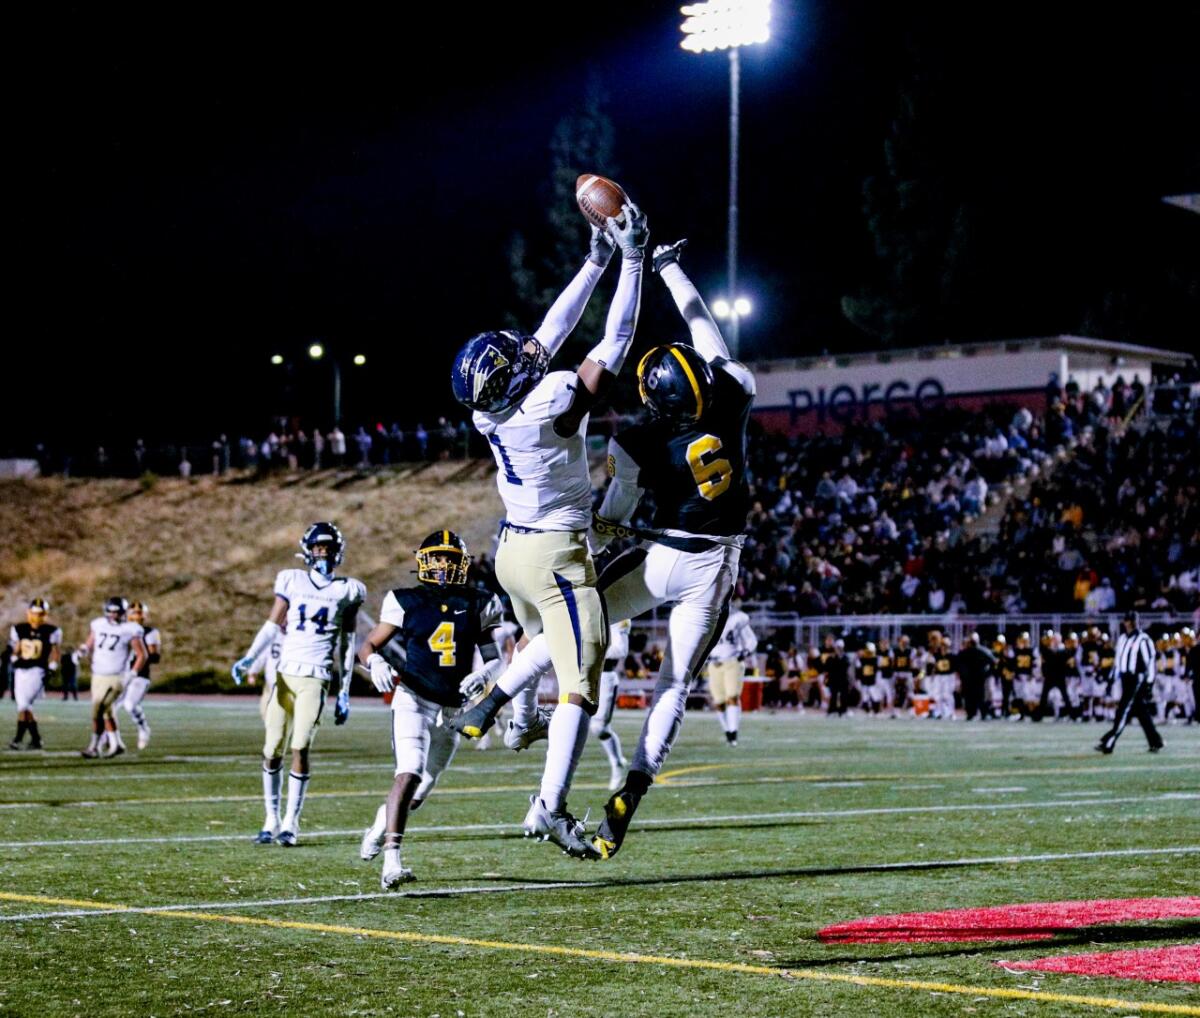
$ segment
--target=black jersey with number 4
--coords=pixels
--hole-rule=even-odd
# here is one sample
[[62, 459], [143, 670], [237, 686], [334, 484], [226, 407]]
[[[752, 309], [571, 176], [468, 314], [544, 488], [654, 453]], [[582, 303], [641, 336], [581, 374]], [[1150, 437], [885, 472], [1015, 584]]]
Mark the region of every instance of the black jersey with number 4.
[[394, 589], [385, 600], [379, 621], [398, 626], [399, 630], [393, 638], [404, 649], [405, 662], [400, 681], [419, 696], [444, 706], [459, 707], [463, 701], [458, 688], [464, 677], [471, 671], [475, 647], [491, 641], [491, 631], [500, 621], [500, 603], [496, 596], [486, 591], [466, 586], [440, 587], [428, 586]]
[[46, 670], [49, 665], [52, 648], [55, 642], [53, 638], [58, 631], [58, 627], [45, 623], [35, 627], [26, 622], [21, 622], [12, 627], [17, 637], [12, 656], [12, 665], [13, 669], [36, 668]]
[[654, 421], [625, 430], [616, 437], [616, 441], [639, 467], [638, 486], [653, 493], [655, 505], [654, 528], [674, 529], [700, 535], [730, 536], [743, 532], [749, 503], [746, 469], [747, 426], [753, 397], [720, 362], [713, 365], [714, 398], [699, 422], [679, 432], [663, 422]]

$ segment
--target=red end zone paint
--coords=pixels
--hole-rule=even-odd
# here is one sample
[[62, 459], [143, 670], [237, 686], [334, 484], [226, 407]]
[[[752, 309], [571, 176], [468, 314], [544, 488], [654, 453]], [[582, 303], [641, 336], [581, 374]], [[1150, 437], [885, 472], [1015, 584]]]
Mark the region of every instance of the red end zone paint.
[[831, 943], [950, 942], [997, 940], [1045, 940], [1062, 930], [1117, 922], [1200, 917], [1200, 897], [1148, 898], [1030, 903], [984, 908], [874, 916], [829, 926], [818, 932], [818, 939]]
[[1176, 981], [1200, 983], [1200, 944], [1118, 951], [1099, 953], [1053, 957], [1017, 962], [995, 962], [1006, 969], [1024, 970], [1151, 981]]

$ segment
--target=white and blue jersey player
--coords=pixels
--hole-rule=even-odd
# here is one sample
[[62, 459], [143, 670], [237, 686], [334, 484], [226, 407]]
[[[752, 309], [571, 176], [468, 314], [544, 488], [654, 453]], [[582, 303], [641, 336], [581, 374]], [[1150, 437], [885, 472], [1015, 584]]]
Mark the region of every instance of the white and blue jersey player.
[[[268, 617], [245, 656], [232, 667], [233, 678], [239, 684], [285, 628], [273, 692], [268, 700], [264, 720], [266, 731], [263, 752], [264, 825], [255, 841], [294, 847], [310, 775], [309, 752], [324, 705], [330, 680], [340, 670], [341, 685], [335, 712], [335, 724], [343, 724], [349, 715], [349, 686], [354, 662], [356, 617], [367, 593], [362, 582], [335, 574], [345, 554], [345, 540], [333, 523], [319, 522], [311, 525], [300, 540], [301, 554], [307, 568], [282, 570], [275, 579], [275, 601]], [[292, 757], [285, 815], [280, 819], [281, 769], [289, 728]]]
[[[738, 569], [749, 496], [746, 474], [747, 425], [756, 386], [752, 372], [733, 359], [701, 296], [678, 264], [682, 241], [655, 249], [653, 262], [689, 329], [691, 344], [674, 343], [650, 349], [638, 365], [639, 391], [651, 420], [618, 433], [609, 443], [610, 484], [593, 525], [592, 546], [597, 550], [619, 535], [642, 538], [642, 543], [617, 557], [606, 568], [598, 583], [610, 618], [630, 620], [659, 605], [674, 602], [669, 621], [669, 639], [650, 708], [623, 787], [607, 801], [604, 819], [591, 844], [602, 858], [611, 858], [620, 847], [633, 812], [661, 769], [682, 725], [688, 691], [725, 626]], [[532, 639], [496, 683], [501, 695], [513, 695], [545, 674], [552, 661], [544, 640]], [[656, 509], [651, 530], [635, 532], [626, 527], [646, 491], [653, 493]]]
[[[620, 222], [610, 219], [606, 234], [593, 228], [589, 257], [531, 337], [512, 332], [488, 332], [472, 338], [457, 355], [451, 378], [456, 399], [473, 410], [474, 426], [489, 442], [498, 466], [497, 484], [507, 512], [496, 556], [496, 576], [510, 597], [517, 620], [530, 639], [541, 634], [559, 681], [560, 704], [549, 730], [549, 744], [542, 782], [523, 824], [527, 835], [554, 841], [572, 856], [595, 858], [595, 852], [580, 833], [582, 826], [567, 812], [567, 794], [588, 734], [589, 719], [596, 711], [608, 631], [588, 542], [591, 513], [591, 491], [585, 439], [589, 411], [614, 380], [627, 354], [637, 322], [647, 229], [645, 218], [634, 205], [625, 205]], [[601, 339], [576, 371], [547, 371], [548, 364], [577, 324], [616, 246], [622, 251], [621, 272]], [[488, 729], [507, 697], [490, 695], [475, 708], [460, 715], [453, 723], [462, 734], [476, 739]]]

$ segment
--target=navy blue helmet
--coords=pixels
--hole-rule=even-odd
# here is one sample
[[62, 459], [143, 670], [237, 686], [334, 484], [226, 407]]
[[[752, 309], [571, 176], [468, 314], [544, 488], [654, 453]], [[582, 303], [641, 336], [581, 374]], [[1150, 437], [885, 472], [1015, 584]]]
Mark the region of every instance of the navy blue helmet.
[[[456, 399], [473, 410], [489, 413], [501, 413], [512, 407], [545, 376], [549, 360], [547, 352], [535, 338], [511, 331], [505, 330], [481, 333], [468, 341], [456, 356], [452, 371], [452, 388]], [[536, 348], [532, 353], [525, 349], [528, 343]]]
[[713, 387], [712, 371], [708, 363], [692, 346], [674, 343], [653, 348], [640, 361], [637, 371], [639, 393], [642, 401], [654, 417], [679, 427], [685, 427], [698, 421], [712, 401]]
[[128, 602], [124, 597], [114, 596], [106, 599], [104, 606], [104, 614], [114, 616], [120, 621], [124, 621], [128, 608]]
[[[299, 541], [302, 550], [300, 556], [307, 566], [326, 576], [332, 575], [337, 566], [343, 561], [346, 546], [345, 541], [338, 527], [330, 522], [318, 522], [311, 525]], [[315, 555], [315, 549], [319, 546], [324, 546], [326, 551], [324, 556]]]

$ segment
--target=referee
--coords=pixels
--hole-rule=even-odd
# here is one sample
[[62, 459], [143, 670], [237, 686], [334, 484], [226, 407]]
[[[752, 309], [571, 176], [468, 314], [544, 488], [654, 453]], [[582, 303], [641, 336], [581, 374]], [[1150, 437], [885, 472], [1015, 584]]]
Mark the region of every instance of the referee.
[[1157, 754], [1163, 747], [1163, 741], [1153, 722], [1154, 708], [1151, 692], [1155, 676], [1155, 648], [1150, 636], [1140, 629], [1137, 611], [1127, 611], [1122, 624], [1123, 633], [1117, 639], [1114, 675], [1121, 680], [1122, 692], [1113, 727], [1102, 738], [1094, 749], [1105, 754], [1111, 754], [1120, 735], [1132, 716], [1137, 718], [1147, 738], [1149, 751]]

